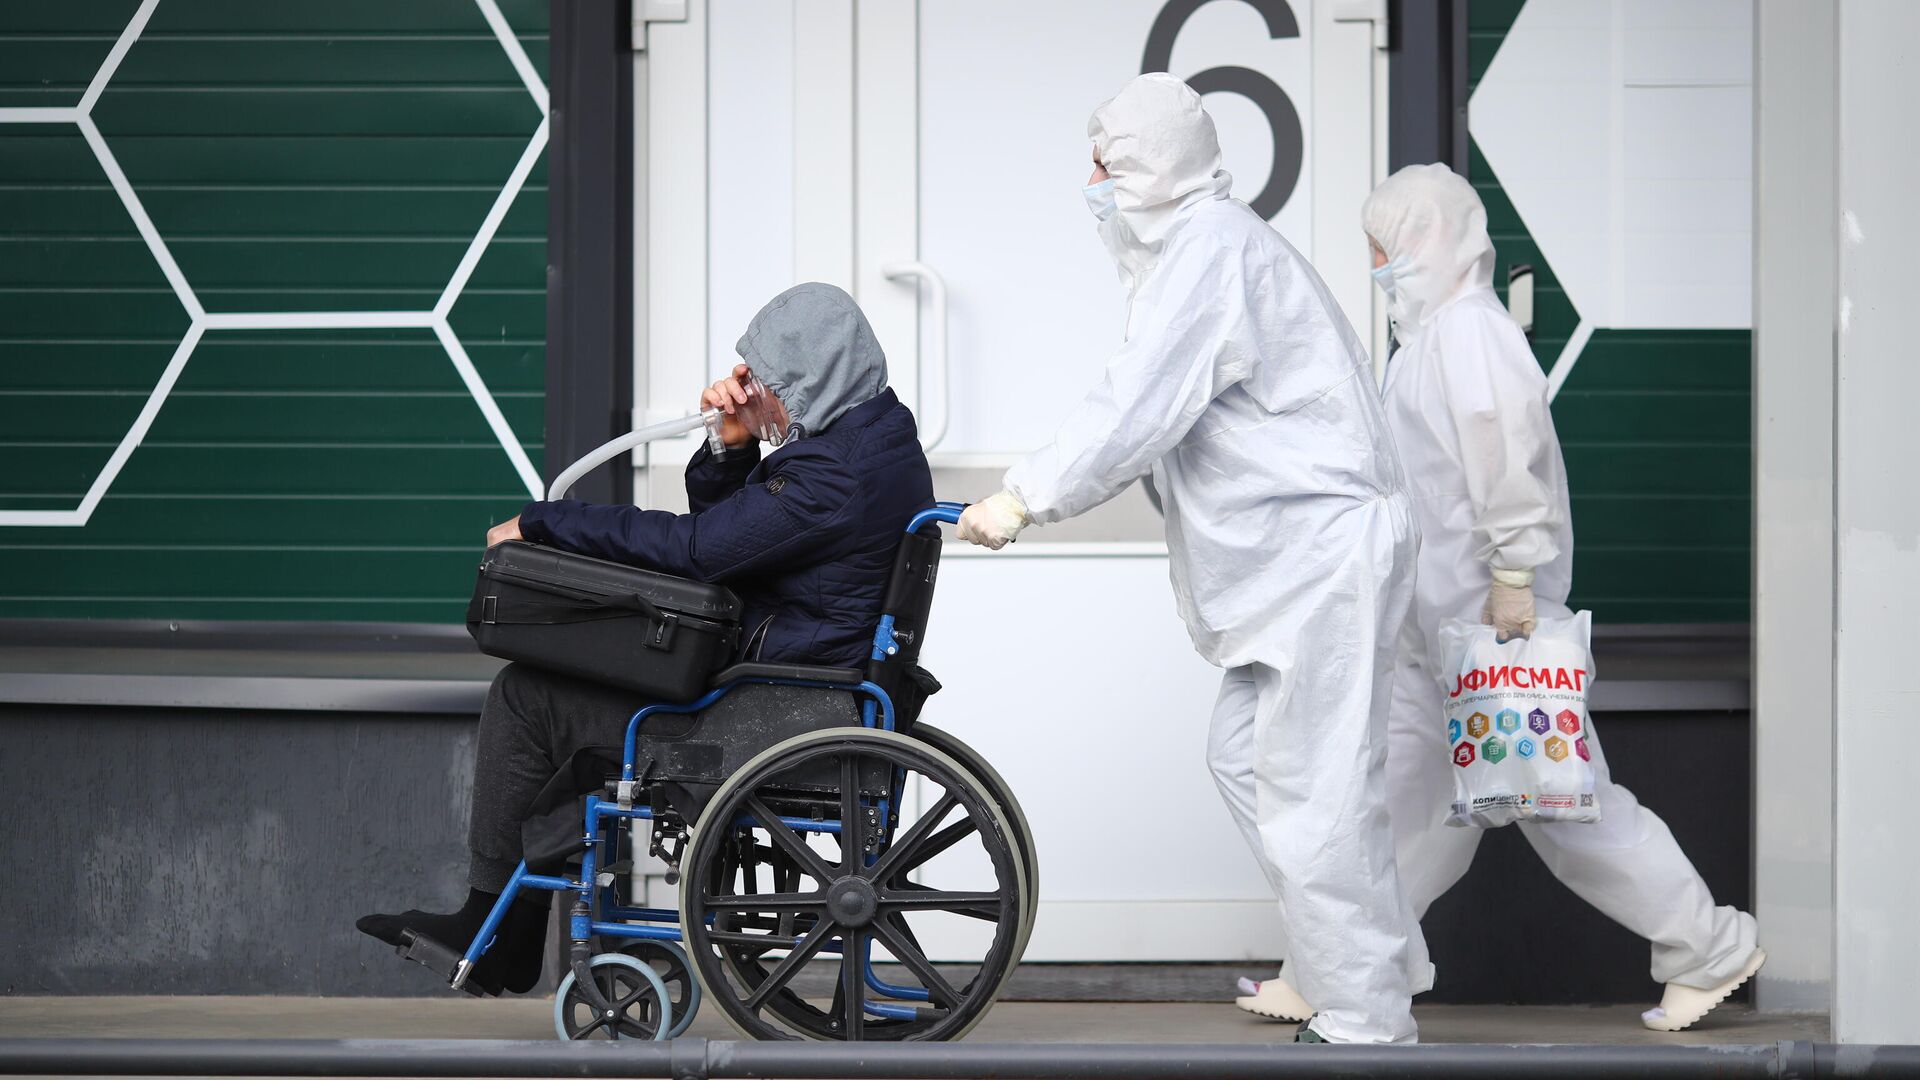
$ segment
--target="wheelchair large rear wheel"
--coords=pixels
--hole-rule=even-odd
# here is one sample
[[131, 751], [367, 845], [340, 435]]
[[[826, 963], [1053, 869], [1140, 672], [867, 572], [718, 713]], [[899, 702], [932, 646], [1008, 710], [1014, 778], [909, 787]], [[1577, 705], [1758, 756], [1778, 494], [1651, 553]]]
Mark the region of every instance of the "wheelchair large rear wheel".
[[[688, 951], [710, 1000], [744, 1033], [759, 1039], [936, 1040], [959, 1038], [982, 1019], [1013, 963], [1028, 911], [1025, 870], [1012, 827], [988, 785], [949, 754], [894, 732], [838, 727], [796, 736], [759, 754], [719, 789], [701, 817], [683, 864], [682, 913]], [[872, 986], [869, 959], [878, 949], [913, 981], [905, 990]], [[899, 794], [909, 784], [923, 786], [925, 810], [900, 821]], [[932, 940], [946, 956], [966, 956], [970, 972], [932, 962], [922, 940]], [[809, 965], [829, 979], [811, 998], [801, 991]], [[821, 776], [839, 778], [824, 790]]]
[[[1022, 959], [1035, 922], [1038, 894], [1038, 861], [1030, 826], [1011, 787], [985, 757], [960, 739], [926, 722], [916, 723], [911, 736], [952, 757], [981, 781], [1005, 814], [1027, 877], [1025, 915], [1012, 959], [1001, 982], [1002, 989]], [[793, 861], [776, 848], [753, 845], [735, 845], [727, 861], [727, 873], [740, 872], [749, 883], [766, 873], [775, 891], [795, 886], [800, 878]], [[827, 1012], [789, 993], [776, 993], [767, 1004], [784, 1021], [824, 1039], [837, 1038]], [[757, 983], [765, 975], [766, 966], [755, 966], [757, 951], [729, 947], [722, 957], [736, 977]], [[872, 1028], [895, 1026], [899, 1021], [870, 1018], [868, 1039], [893, 1038], [891, 1033], [876, 1033]]]
[[951, 756], [987, 785], [990, 794], [1005, 813], [1022, 859], [1026, 878], [1027, 904], [1009, 975], [1022, 959], [1036, 920], [1039, 889], [1039, 865], [1031, 829], [1020, 803], [1011, 787], [985, 757], [957, 737], [930, 724], [919, 722], [913, 726], [913, 737]]

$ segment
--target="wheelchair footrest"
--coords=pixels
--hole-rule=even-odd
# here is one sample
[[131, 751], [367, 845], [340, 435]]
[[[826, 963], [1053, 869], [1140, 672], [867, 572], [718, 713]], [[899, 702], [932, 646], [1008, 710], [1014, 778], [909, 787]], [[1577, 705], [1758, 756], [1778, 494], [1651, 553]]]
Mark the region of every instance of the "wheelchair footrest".
[[[412, 930], [404, 930], [402, 934], [402, 944], [396, 947], [396, 952], [404, 958], [420, 964], [440, 975], [450, 983], [463, 959], [464, 954], [434, 939]], [[473, 996], [486, 996], [483, 990], [471, 976], [460, 988]]]

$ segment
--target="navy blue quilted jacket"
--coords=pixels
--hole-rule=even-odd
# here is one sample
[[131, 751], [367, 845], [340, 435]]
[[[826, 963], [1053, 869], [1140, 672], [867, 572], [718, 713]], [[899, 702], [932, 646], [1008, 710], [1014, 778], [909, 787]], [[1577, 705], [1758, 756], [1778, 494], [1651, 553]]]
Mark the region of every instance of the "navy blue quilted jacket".
[[888, 389], [841, 414], [828, 430], [784, 445], [761, 459], [758, 442], [716, 460], [703, 447], [686, 469], [690, 514], [566, 500], [527, 504], [519, 526], [525, 538], [567, 550], [731, 587], [745, 606], [742, 659], [860, 667], [867, 658], [900, 538], [910, 517], [933, 502], [931, 475], [911, 411]]

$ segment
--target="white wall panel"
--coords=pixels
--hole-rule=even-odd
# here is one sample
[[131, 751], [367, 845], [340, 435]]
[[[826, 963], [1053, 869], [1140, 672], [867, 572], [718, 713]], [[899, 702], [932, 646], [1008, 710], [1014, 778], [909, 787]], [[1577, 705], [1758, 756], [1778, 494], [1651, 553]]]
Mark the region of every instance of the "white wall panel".
[[1824, 1012], [1830, 1007], [1833, 948], [1833, 515], [1837, 212], [1834, 159], [1837, 80], [1834, 12], [1811, 5], [1774, 5], [1756, 10], [1754, 433], [1754, 913], [1762, 928], [1770, 959], [1756, 980], [1755, 1002], [1762, 1010]]
[[[923, 662], [947, 687], [928, 702], [924, 716], [983, 752], [1017, 792], [1033, 826], [1042, 872], [1042, 910], [1029, 953], [1031, 959], [1198, 959], [1275, 956], [1279, 952], [1278, 917], [1268, 884], [1225, 810], [1204, 760], [1207, 730], [1221, 672], [1198, 657], [1175, 611], [1165, 556], [1077, 557], [1022, 555], [1015, 547], [998, 554], [974, 556], [953, 552], [944, 560]], [[1231, 935], [1207, 919], [1234, 919]]]
[[[1076, 400], [1096, 378], [1121, 335], [1125, 294], [1080, 193], [1091, 169], [1086, 124], [1092, 110], [1137, 72], [1160, 0], [1087, 0], [1033, 4], [1010, 0], [928, 0], [920, 10], [920, 243], [922, 258], [947, 276], [952, 289], [953, 424], [942, 451], [993, 455], [1025, 452], [1053, 432], [1057, 410]], [[1276, 226], [1305, 252], [1312, 253], [1313, 154], [1318, 152], [1312, 114], [1312, 62], [1308, 38], [1270, 40], [1265, 23], [1248, 4], [1209, 4], [1193, 16], [1174, 43], [1171, 68], [1185, 77], [1221, 65], [1251, 67], [1282, 85], [1300, 112], [1309, 154], [1293, 198], [1276, 219]], [[1258, 109], [1235, 94], [1212, 94], [1206, 103], [1216, 120], [1236, 196], [1251, 198], [1266, 184], [1273, 149], [1268, 124]], [[1302, 34], [1311, 34], [1311, 5], [1295, 0]]]
[[[695, 404], [692, 393], [704, 378], [708, 354], [708, 268], [711, 249], [707, 232], [708, 192], [708, 115], [707, 26], [708, 0], [689, 0], [687, 21], [650, 25], [645, 73], [645, 250], [635, 255], [645, 260], [644, 328], [646, 383], [635, 390], [648, 422], [681, 415]], [[697, 441], [691, 437], [653, 442], [636, 452], [650, 468], [639, 474], [635, 497], [643, 506], [684, 507], [684, 494], [673, 466], [691, 456]]]
[[1738, 0], [1666, 3], [1649, 0], [1529, 0], [1471, 99], [1471, 132], [1584, 322], [1599, 328], [1741, 328], [1751, 324], [1752, 5]]
[[1912, 411], [1920, 395], [1920, 367], [1912, 362], [1912, 304], [1909, 272], [1920, 221], [1911, 178], [1920, 171], [1920, 144], [1910, 137], [1915, 94], [1909, 82], [1920, 44], [1920, 5], [1898, 0], [1842, 0], [1839, 6], [1839, 206], [1845, 223], [1840, 229], [1838, 346], [1834, 428], [1837, 597], [1834, 619], [1834, 1036], [1848, 1043], [1920, 1043], [1915, 972], [1920, 970], [1920, 924], [1914, 917], [1914, 898], [1920, 895], [1920, 862], [1912, 857], [1920, 814], [1913, 796], [1914, 764], [1920, 760], [1920, 667], [1913, 662], [1913, 617], [1920, 608], [1920, 502], [1913, 499]]
[[807, 0], [795, 8], [793, 61], [794, 83], [793, 99], [794, 207], [793, 271], [796, 281], [823, 281], [851, 291], [854, 286], [855, 203], [855, 65], [854, 0]]
[[712, 6], [709, 42], [708, 186], [709, 194], [709, 353], [704, 359], [708, 379], [719, 378], [737, 359], [732, 348], [751, 318], [765, 302], [794, 283], [795, 177], [794, 89], [795, 0], [725, 0]]

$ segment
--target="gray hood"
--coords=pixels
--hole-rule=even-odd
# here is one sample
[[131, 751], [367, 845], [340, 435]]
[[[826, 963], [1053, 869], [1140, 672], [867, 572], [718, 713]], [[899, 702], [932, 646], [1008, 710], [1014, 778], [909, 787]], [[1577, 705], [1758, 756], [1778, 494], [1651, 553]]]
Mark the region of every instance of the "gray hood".
[[781, 399], [791, 419], [811, 435], [826, 431], [845, 412], [878, 396], [889, 384], [885, 357], [864, 314], [848, 294], [835, 286], [817, 282], [798, 285], [774, 297], [752, 320], [735, 349], [756, 376]]

